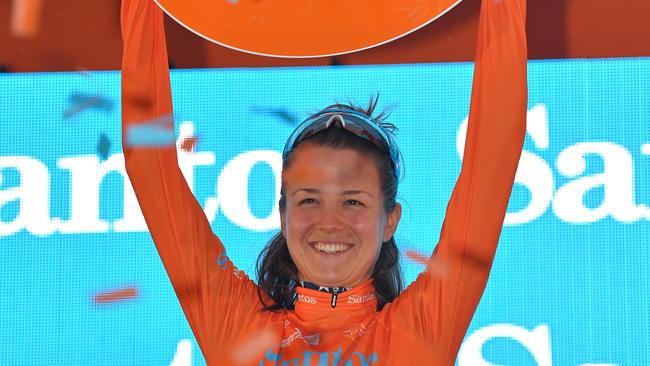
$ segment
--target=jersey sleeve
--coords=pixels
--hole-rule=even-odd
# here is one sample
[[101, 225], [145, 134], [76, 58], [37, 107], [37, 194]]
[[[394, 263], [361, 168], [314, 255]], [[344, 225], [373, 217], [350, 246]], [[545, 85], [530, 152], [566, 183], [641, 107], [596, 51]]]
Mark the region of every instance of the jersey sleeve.
[[226, 255], [224, 247], [212, 230], [202, 208], [194, 197], [179, 168], [175, 142], [166, 145], [156, 136], [174, 132], [173, 121], [165, 118], [172, 116], [172, 101], [162, 11], [150, 0], [122, 0], [121, 25], [123, 40], [122, 79], [122, 140], [126, 169], [157, 250], [194, 335], [205, 355], [208, 344], [213, 348], [235, 335], [247, 322], [258, 314], [259, 304], [256, 285], [234, 266]]
[[474, 74], [467, 135], [461, 172], [449, 201], [438, 245], [430, 259], [427, 268], [391, 306], [392, 318], [396, 327], [417, 337], [434, 343], [433, 349], [447, 354], [449, 360], [454, 360], [487, 283], [506, 211], [524, 141], [527, 106], [527, 50], [525, 30], [526, 0], [483, 0], [481, 7]]

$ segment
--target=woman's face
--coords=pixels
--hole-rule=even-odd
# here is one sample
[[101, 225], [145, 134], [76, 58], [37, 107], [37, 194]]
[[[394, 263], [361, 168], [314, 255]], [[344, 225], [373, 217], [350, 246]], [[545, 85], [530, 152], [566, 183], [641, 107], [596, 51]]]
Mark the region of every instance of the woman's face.
[[401, 215], [401, 207], [398, 203], [392, 213], [387, 214], [384, 209], [378, 171], [374, 160], [353, 150], [335, 150], [306, 142], [292, 151], [292, 162], [282, 175], [286, 199], [286, 209], [281, 214], [282, 232], [287, 241], [290, 254], [298, 270], [298, 278], [323, 286], [353, 287], [369, 279], [379, 255], [382, 243], [393, 236]]

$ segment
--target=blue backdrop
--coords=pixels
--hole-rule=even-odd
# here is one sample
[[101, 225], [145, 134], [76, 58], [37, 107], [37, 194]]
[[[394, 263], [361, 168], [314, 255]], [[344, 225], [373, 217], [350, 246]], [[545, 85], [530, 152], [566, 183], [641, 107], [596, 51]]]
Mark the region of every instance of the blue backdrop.
[[[504, 365], [650, 365], [650, 277], [648, 249], [650, 242], [650, 59], [609, 59], [529, 62], [529, 114], [527, 139], [492, 275], [458, 358], [459, 366]], [[118, 72], [0, 74], [0, 365], [142, 364], [155, 365], [200, 365], [204, 362], [153, 245], [129, 184], [124, 184], [120, 137], [120, 76]], [[176, 124], [180, 142], [187, 136], [199, 137], [194, 153], [180, 152], [181, 164], [193, 190], [236, 265], [254, 278], [254, 262], [263, 245], [280, 226], [276, 208], [281, 147], [294, 125], [306, 115], [332, 103], [351, 99], [365, 105], [371, 94], [380, 92], [380, 106], [391, 109], [406, 167], [399, 197], [405, 209], [397, 236], [399, 248], [429, 254], [437, 242], [443, 214], [460, 167], [459, 151], [468, 110], [473, 66], [469, 63], [415, 65], [203, 70], [172, 71], [172, 83]], [[404, 256], [405, 279], [410, 283], [424, 267]]]

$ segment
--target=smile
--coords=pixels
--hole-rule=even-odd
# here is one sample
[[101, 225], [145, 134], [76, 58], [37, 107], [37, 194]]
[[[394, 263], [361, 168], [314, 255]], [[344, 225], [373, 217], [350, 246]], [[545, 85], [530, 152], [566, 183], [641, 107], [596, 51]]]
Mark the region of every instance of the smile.
[[343, 243], [330, 243], [316, 242], [311, 245], [316, 249], [321, 252], [329, 254], [335, 254], [345, 252], [353, 246], [351, 244]]

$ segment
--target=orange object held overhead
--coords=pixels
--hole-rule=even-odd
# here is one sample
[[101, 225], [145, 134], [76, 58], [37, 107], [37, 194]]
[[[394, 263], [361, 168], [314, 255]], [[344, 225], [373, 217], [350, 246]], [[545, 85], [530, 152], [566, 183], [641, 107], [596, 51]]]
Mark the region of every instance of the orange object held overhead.
[[[222, 242], [213, 232], [202, 208], [194, 197], [179, 168], [174, 144], [141, 145], [123, 143], [126, 169], [154, 242], [191, 328], [208, 365], [454, 365], [456, 356], [487, 283], [524, 140], [527, 104], [525, 14], [526, 0], [482, 0], [474, 79], [462, 169], [448, 205], [438, 245], [427, 263], [427, 269], [397, 299], [379, 311], [372, 280], [336, 295], [302, 287], [297, 288], [295, 309], [276, 312], [263, 311], [257, 286], [229, 260]], [[128, 131], [173, 114], [162, 13], [151, 0], [122, 0], [122, 30], [124, 45], [122, 72], [123, 141], [128, 140]]]
[[343, 1], [313, 0], [288, 1], [284, 0], [155, 0], [169, 15], [185, 27], [209, 40], [233, 49], [256, 54], [280, 57], [315, 57], [341, 54], [365, 49], [385, 43], [405, 35], [433, 21], [457, 4], [461, 0], [365, 0]]

